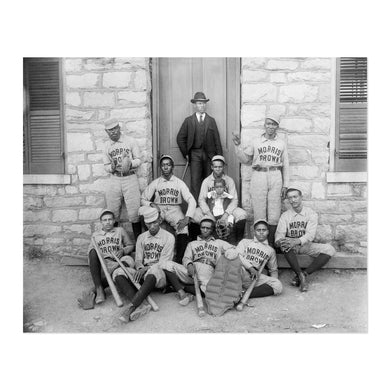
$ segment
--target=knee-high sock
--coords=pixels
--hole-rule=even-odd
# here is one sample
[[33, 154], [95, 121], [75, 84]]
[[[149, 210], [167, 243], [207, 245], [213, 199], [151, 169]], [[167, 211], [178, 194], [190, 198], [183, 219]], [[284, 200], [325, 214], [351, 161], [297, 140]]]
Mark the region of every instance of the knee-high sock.
[[150, 275], [147, 275], [140, 289], [136, 294], [132, 300], [132, 304], [136, 307], [140, 306], [144, 300], [151, 292], [154, 288], [156, 284], [156, 278], [154, 275], [148, 274]]
[[[184, 287], [184, 291], [189, 293], [195, 296], [196, 295], [195, 286], [193, 285], [185, 285]], [[204, 291], [200, 290], [202, 298], [203, 297], [205, 297]]]
[[131, 300], [132, 299], [133, 299], [137, 292], [138, 291], [132, 283], [123, 275], [119, 275], [115, 278], [115, 282], [119, 289], [121, 293]]
[[101, 266], [97, 253], [95, 249], [92, 249], [89, 253], [89, 265], [92, 278], [95, 288], [102, 287]]
[[306, 274], [310, 274], [316, 271], [324, 266], [328, 262], [331, 257], [331, 256], [321, 253], [318, 257], [314, 259], [310, 265], [305, 269]]
[[176, 255], [175, 262], [182, 264], [182, 259], [184, 255], [185, 250], [189, 241], [188, 236], [187, 234], [178, 234], [176, 238]]
[[196, 240], [197, 236], [200, 235], [200, 225], [195, 223], [190, 223], [189, 226], [189, 240], [191, 241]]
[[183, 289], [183, 286], [180, 282], [179, 278], [178, 277], [175, 273], [165, 270], [164, 271], [164, 272], [169, 283], [172, 285], [176, 292]]
[[138, 237], [142, 232], [142, 227], [141, 222], [135, 222], [137, 223], [132, 223], [132, 228], [135, 239], [136, 241]]
[[263, 297], [274, 295], [274, 291], [273, 291], [272, 287], [267, 284], [263, 284], [259, 286], [254, 288], [251, 293], [250, 298], [254, 298]]
[[275, 234], [277, 227], [276, 225], [269, 225], [269, 229], [268, 242], [270, 246], [274, 247], [275, 245], [274, 238], [275, 240]]
[[244, 219], [236, 222], [235, 227], [236, 243], [237, 243], [242, 240], [244, 236], [246, 223], [246, 219]]
[[292, 269], [297, 275], [302, 272], [302, 270], [299, 265], [296, 253], [294, 253], [291, 249], [289, 252], [285, 252], [284, 255], [287, 261], [290, 265]]

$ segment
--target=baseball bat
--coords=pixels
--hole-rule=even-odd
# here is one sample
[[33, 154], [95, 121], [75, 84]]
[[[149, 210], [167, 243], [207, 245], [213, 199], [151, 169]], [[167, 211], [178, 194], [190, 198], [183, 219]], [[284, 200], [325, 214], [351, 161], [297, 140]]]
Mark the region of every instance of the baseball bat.
[[244, 306], [247, 302], [248, 301], [250, 296], [261, 273], [262, 272], [267, 261], [265, 260], [264, 259], [254, 280], [253, 280], [236, 307], [237, 312], [238, 311], [242, 311]]
[[200, 290], [197, 276], [195, 271], [194, 275], [193, 275], [195, 291], [196, 293], [196, 298], [198, 313], [199, 316], [202, 317], [206, 314], [204, 310], [203, 301]]
[[186, 173], [188, 169], [189, 163], [188, 159], [186, 162], [185, 168], [183, 172], [183, 174], [181, 180], [184, 180]]
[[121, 299], [114, 283], [107, 269], [106, 265], [102, 256], [100, 250], [97, 245], [94, 237], [92, 237], [92, 243], [95, 250], [97, 254], [107, 281], [113, 295], [115, 301], [118, 307], [124, 306], [123, 305], [123, 303]]
[[[136, 282], [131, 274], [127, 268], [128, 267], [125, 267], [121, 260], [117, 257], [115, 253], [111, 252], [111, 253], [116, 261], [117, 261], [119, 265], [123, 270], [125, 272], [129, 279], [132, 283], [137, 289], [138, 291], [141, 287], [141, 285], [137, 282]], [[148, 303], [151, 305], [153, 311], [158, 311], [159, 309], [158, 305], [155, 302], [149, 295], [147, 298]]]

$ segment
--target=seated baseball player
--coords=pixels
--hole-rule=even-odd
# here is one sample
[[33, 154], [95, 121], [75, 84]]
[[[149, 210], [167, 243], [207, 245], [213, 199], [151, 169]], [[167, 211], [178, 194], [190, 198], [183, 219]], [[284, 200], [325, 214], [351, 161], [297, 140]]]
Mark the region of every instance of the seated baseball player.
[[196, 210], [194, 216], [194, 221], [198, 224], [204, 215], [211, 217], [214, 217], [210, 205], [208, 195], [210, 192], [215, 190], [215, 179], [223, 179], [225, 182], [225, 190], [231, 197], [229, 204], [226, 204], [226, 208], [219, 219], [221, 225], [228, 225], [229, 221], [234, 221], [234, 239], [230, 241], [235, 244], [241, 240], [244, 236], [247, 214], [242, 208], [238, 207], [238, 197], [234, 181], [231, 177], [224, 174], [225, 164], [225, 160], [223, 156], [217, 155], [212, 158], [211, 167], [212, 171], [211, 175], [204, 179], [202, 183], [198, 201], [199, 206]]
[[89, 266], [94, 286], [93, 290], [84, 294], [82, 299], [79, 300], [80, 306], [85, 309], [94, 307], [93, 298], [96, 304], [102, 303], [105, 299], [104, 287], [108, 287], [107, 281], [102, 276], [102, 268], [96, 251], [93, 246], [92, 239], [94, 239], [103, 257], [109, 273], [112, 274], [119, 266], [112, 256], [112, 252], [126, 264], [130, 266], [135, 262], [129, 254], [133, 251], [134, 246], [131, 242], [127, 233], [122, 227], [114, 227], [115, 218], [114, 214], [111, 210], [105, 209], [100, 213], [101, 230], [94, 232], [88, 249], [88, 258]]
[[[181, 262], [185, 249], [188, 243], [188, 225], [195, 212], [196, 206], [196, 202], [189, 189], [185, 183], [173, 174], [174, 165], [174, 161], [172, 157], [168, 155], [163, 155], [160, 159], [161, 176], [150, 183], [144, 191], [141, 197], [141, 204], [144, 206], [150, 206], [155, 208], [160, 212], [161, 218], [171, 225], [176, 230], [176, 261]], [[183, 200], [188, 204], [186, 215], [183, 214], [181, 207]]]
[[188, 244], [184, 254], [182, 264], [168, 261], [162, 266], [168, 281], [178, 293], [181, 305], [187, 305], [193, 298], [195, 292], [193, 276], [196, 271], [199, 282], [202, 295], [205, 293], [207, 284], [212, 276], [219, 257], [228, 249], [234, 247], [225, 241], [214, 238], [213, 233], [215, 226], [214, 219], [204, 215], [200, 223], [201, 234], [197, 238], [197, 240], [193, 241]]
[[[293, 286], [299, 286], [302, 293], [308, 290], [307, 277], [314, 272], [323, 267], [337, 251], [329, 244], [313, 243], [315, 236], [318, 223], [318, 215], [310, 208], [303, 206], [302, 199], [302, 193], [299, 189], [293, 188], [289, 188], [286, 193], [287, 198], [293, 209], [288, 210], [281, 215], [277, 228], [275, 238], [275, 245], [279, 247], [296, 275], [292, 282]], [[312, 263], [304, 270], [299, 266], [297, 254], [305, 254], [311, 256], [313, 259]]]
[[[262, 219], [258, 219], [254, 224], [254, 239], [244, 239], [240, 241], [236, 248], [242, 264], [242, 276], [243, 288], [247, 289], [250, 285], [253, 279], [258, 279], [250, 296], [250, 298], [264, 297], [274, 295], [279, 295], [282, 291], [282, 284], [278, 278], [278, 272], [276, 254], [274, 249], [268, 243], [269, 227], [268, 222]], [[260, 267], [264, 268], [264, 264], [267, 268], [270, 276], [261, 273], [258, 275]]]
[[113, 276], [120, 290], [132, 301], [122, 312], [119, 318], [122, 322], [128, 322], [136, 319], [146, 312], [140, 312], [136, 310], [144, 301], [154, 288], [162, 288], [166, 286], [166, 279], [164, 271], [162, 269], [162, 265], [172, 261], [174, 246], [174, 236], [160, 227], [161, 219], [157, 208], [149, 207], [140, 207], [140, 214], [144, 216], [144, 221], [148, 230], [139, 236], [136, 243], [135, 267], [129, 270], [134, 277], [134, 281], [142, 284], [141, 288], [137, 291], [135, 287], [128, 278], [125, 272], [120, 268], [115, 271]]

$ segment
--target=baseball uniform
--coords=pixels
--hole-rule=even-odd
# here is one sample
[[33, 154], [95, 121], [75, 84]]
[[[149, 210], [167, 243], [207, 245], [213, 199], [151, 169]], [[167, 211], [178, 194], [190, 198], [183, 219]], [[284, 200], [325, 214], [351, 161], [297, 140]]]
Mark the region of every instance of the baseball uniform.
[[206, 287], [206, 286], [212, 275], [219, 257], [228, 249], [234, 247], [225, 241], [217, 239], [211, 236], [206, 240], [198, 236], [197, 240], [190, 242], [187, 246], [182, 260], [182, 264], [179, 264], [172, 261], [164, 264], [163, 268], [168, 271], [176, 273], [180, 281], [186, 284], [194, 284], [193, 279], [188, 275], [187, 266], [191, 263], [193, 263], [199, 279], [200, 287], [204, 292]]
[[144, 191], [141, 197], [141, 202], [142, 206], [148, 206], [152, 203], [151, 200], [154, 197], [153, 203], [159, 206], [161, 213], [161, 217], [171, 225], [176, 230], [177, 234], [188, 234], [188, 226], [186, 226], [180, 231], [177, 230], [177, 224], [184, 216], [181, 207], [183, 200], [187, 202], [188, 207], [187, 208], [186, 216], [193, 218], [196, 207], [196, 202], [185, 183], [174, 175], [172, 175], [169, 180], [168, 180], [161, 176], [150, 183]]
[[[98, 231], [93, 233], [92, 237], [95, 241], [103, 257], [108, 270], [111, 275], [119, 266], [111, 254], [113, 252], [115, 253], [122, 249], [126, 248], [126, 252], [131, 252], [134, 247], [130, 240], [128, 235], [125, 230], [121, 227], [114, 227], [112, 230], [107, 232], [103, 230]], [[134, 261], [131, 256], [122, 256], [121, 261], [126, 263], [130, 266], [134, 266]], [[90, 244], [88, 248], [88, 253], [94, 248], [93, 243], [92, 245], [92, 238]]]
[[238, 159], [244, 164], [248, 164], [252, 163], [252, 174], [250, 187], [250, 191], [254, 216], [254, 220], [261, 219], [267, 220], [270, 225], [277, 225], [281, 211], [281, 193], [282, 187], [289, 187], [289, 164], [287, 146], [286, 141], [277, 134], [273, 139], [267, 139], [263, 133], [259, 138], [255, 139], [252, 144], [245, 147], [234, 145]]
[[310, 208], [303, 206], [301, 212], [298, 213], [292, 209], [288, 210], [281, 215], [277, 228], [275, 238], [275, 242], [285, 237], [294, 238], [299, 238], [301, 245], [294, 247], [294, 251], [299, 254], [305, 254], [314, 257], [318, 257], [320, 253], [326, 254], [332, 257], [337, 251], [329, 244], [313, 243], [316, 233], [318, 222], [318, 215]]
[[279, 295], [282, 291], [282, 285], [278, 278], [278, 272], [276, 254], [274, 249], [267, 244], [258, 241], [256, 237], [252, 239], [244, 239], [240, 241], [236, 248], [242, 264], [242, 273], [243, 286], [246, 290], [250, 285], [252, 281], [250, 277], [249, 268], [253, 267], [258, 271], [263, 261], [266, 261], [266, 266], [268, 269], [271, 277], [261, 273], [256, 282], [255, 287], [265, 284], [267, 284], [274, 290], [274, 295]]
[[[109, 140], [105, 143], [104, 150], [103, 159], [105, 170], [111, 174], [111, 179], [106, 192], [106, 197], [108, 209], [112, 210], [116, 219], [119, 219], [122, 197], [124, 198], [128, 215], [129, 221], [136, 224], [139, 220], [138, 210], [140, 206], [140, 192], [138, 178], [136, 174], [136, 168], [141, 165], [141, 155], [136, 140], [130, 137], [121, 135], [118, 141]], [[127, 173], [122, 172], [122, 165], [123, 159], [126, 154], [129, 158], [131, 163], [131, 170]], [[113, 172], [110, 162], [115, 162], [116, 166]]]

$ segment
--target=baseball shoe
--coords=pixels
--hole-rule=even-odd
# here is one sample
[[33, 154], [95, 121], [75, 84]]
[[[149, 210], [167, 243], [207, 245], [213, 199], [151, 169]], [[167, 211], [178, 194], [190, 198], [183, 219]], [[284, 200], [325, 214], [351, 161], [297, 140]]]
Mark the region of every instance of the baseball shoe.
[[305, 273], [304, 274], [303, 272], [298, 275], [299, 279], [299, 283], [300, 291], [303, 292], [307, 292], [308, 290], [308, 285], [306, 280]]
[[106, 297], [103, 288], [97, 288], [96, 291], [95, 303], [98, 304], [99, 304], [105, 301]]
[[190, 302], [194, 300], [194, 296], [191, 294], [186, 294], [186, 295], [183, 299], [182, 298], [179, 302], [180, 305], [185, 306], [189, 304]]
[[300, 283], [298, 276], [296, 275], [291, 281], [290, 283], [292, 286], [299, 287]]
[[150, 311], [151, 307], [152, 306], [143, 304], [140, 306], [136, 308], [131, 303], [129, 306], [122, 311], [119, 317], [119, 320], [125, 323], [127, 323], [130, 321], [134, 321], [138, 319], [140, 317], [146, 314]]

